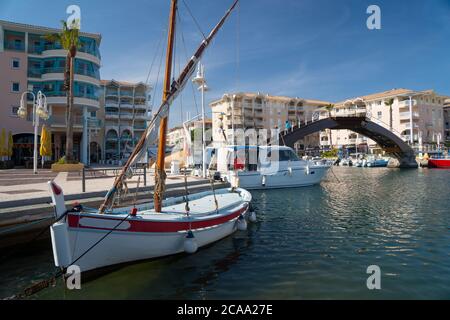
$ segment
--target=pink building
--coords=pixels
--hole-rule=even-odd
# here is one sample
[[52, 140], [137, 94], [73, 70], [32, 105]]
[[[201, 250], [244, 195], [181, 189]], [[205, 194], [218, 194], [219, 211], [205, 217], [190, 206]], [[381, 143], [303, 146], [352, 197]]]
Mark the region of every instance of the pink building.
[[[46, 34], [59, 32], [60, 30], [5, 21], [0, 21], [0, 127], [12, 132], [14, 143], [14, 152], [13, 159], [16, 165], [24, 165], [27, 159], [32, 158], [33, 140], [33, 128], [31, 120], [31, 100], [28, 105], [28, 120], [21, 119], [17, 115], [22, 93], [28, 90], [35, 92], [42, 91], [47, 97], [50, 118], [46, 121], [42, 121], [52, 132], [53, 159], [58, 159], [65, 154], [66, 126], [65, 114], [66, 110], [66, 93], [63, 89], [64, 70], [66, 53], [59, 43], [54, 43], [46, 40], [42, 37]], [[86, 163], [89, 152], [88, 145], [90, 129], [100, 127], [100, 122], [97, 118], [97, 112], [100, 107], [100, 75], [99, 71], [101, 63], [99, 48], [102, 37], [98, 34], [80, 33], [80, 39], [81, 45], [75, 61], [75, 81], [74, 88], [75, 94], [74, 141], [74, 153], [76, 158]]]

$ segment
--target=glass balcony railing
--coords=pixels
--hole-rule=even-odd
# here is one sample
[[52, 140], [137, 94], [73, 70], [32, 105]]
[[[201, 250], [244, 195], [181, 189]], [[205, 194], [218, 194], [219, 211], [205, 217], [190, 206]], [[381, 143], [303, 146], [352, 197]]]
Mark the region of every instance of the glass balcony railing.
[[5, 41], [4, 46], [5, 50], [23, 51], [25, 51], [25, 46], [24, 42], [9, 41]]

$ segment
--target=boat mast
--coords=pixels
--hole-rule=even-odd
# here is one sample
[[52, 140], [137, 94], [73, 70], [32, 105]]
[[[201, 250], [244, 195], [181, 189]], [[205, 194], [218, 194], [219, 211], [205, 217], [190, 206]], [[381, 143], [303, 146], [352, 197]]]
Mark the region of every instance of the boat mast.
[[[106, 211], [109, 205], [113, 202], [115, 193], [121, 188], [121, 185], [126, 178], [126, 174], [133, 163], [135, 163], [144, 150], [146, 153], [146, 144], [155, 125], [159, 121], [167, 117], [168, 111], [171, 104], [185, 86], [189, 79], [194, 73], [197, 63], [202, 56], [204, 52], [233, 10], [236, 6], [239, 0], [234, 0], [232, 5], [219, 22], [211, 31], [207, 37], [202, 42], [197, 49], [194, 54], [189, 60], [176, 80], [174, 80], [170, 86], [169, 92], [159, 107], [157, 111], [145, 130], [127, 161], [123, 167], [120, 173], [116, 178], [111, 189], [109, 191], [99, 209], [99, 213], [102, 214]], [[154, 190], [158, 190], [157, 185]], [[176, 4], [177, 1], [172, 1]], [[161, 171], [165, 174], [164, 170]]]
[[[165, 186], [165, 159], [166, 139], [168, 123], [168, 115], [161, 119], [159, 131], [159, 139], [157, 157], [155, 168], [155, 181], [154, 204], [155, 212], [161, 212], [162, 202]], [[166, 66], [163, 91], [163, 102], [167, 100], [171, 90], [171, 79], [173, 55], [174, 37], [175, 36], [176, 20], [177, 0], [171, 0], [171, 6], [169, 20], [169, 25], [166, 58]]]

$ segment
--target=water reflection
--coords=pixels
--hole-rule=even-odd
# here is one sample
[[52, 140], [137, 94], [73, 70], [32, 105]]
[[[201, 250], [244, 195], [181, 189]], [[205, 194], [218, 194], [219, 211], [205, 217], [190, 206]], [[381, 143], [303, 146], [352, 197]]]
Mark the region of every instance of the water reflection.
[[[318, 299], [341, 298], [364, 299], [384, 298], [389, 299], [427, 298], [442, 299], [450, 297], [450, 267], [449, 236], [450, 216], [448, 212], [450, 171], [432, 170], [391, 170], [383, 168], [333, 168], [335, 176], [331, 173], [319, 187], [252, 192], [259, 222], [250, 226], [248, 231], [238, 233], [201, 250], [195, 255], [181, 255], [127, 266], [83, 284], [81, 292], [64, 292], [62, 285], [44, 291], [33, 298], [102, 299], [169, 299], [247, 299], [256, 298], [291, 299], [314, 298]], [[369, 291], [366, 286], [366, 267], [373, 264], [379, 265], [382, 271], [382, 291]], [[41, 271], [51, 265], [51, 252], [47, 249], [33, 258]], [[16, 276], [23, 270], [28, 271], [24, 266], [26, 257], [0, 269]], [[32, 281], [34, 276], [21, 275], [22, 281]], [[3, 277], [2, 285], [13, 279]]]

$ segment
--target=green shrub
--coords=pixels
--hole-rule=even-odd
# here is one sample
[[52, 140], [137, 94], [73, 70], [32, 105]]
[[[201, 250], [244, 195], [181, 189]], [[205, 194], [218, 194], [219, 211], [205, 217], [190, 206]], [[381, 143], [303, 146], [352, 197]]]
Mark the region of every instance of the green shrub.
[[60, 164], [66, 164], [66, 157], [64, 156], [62, 157], [55, 163]]

